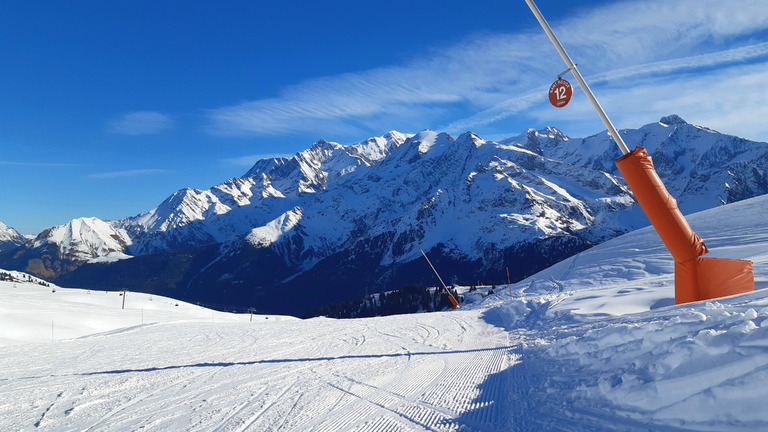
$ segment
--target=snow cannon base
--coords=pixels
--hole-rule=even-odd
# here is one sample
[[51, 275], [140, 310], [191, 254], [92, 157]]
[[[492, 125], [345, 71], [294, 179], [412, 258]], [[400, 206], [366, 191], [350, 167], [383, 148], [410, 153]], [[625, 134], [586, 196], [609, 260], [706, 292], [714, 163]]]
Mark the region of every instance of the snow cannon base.
[[449, 295], [448, 297], [451, 303], [452, 303], [452, 307], [451, 310], [456, 310], [454, 309], [460, 308], [460, 305], [453, 295], [449, 293]]
[[754, 291], [754, 275], [751, 261], [703, 257], [699, 257], [688, 261], [675, 263], [675, 303], [678, 304], [721, 297]]

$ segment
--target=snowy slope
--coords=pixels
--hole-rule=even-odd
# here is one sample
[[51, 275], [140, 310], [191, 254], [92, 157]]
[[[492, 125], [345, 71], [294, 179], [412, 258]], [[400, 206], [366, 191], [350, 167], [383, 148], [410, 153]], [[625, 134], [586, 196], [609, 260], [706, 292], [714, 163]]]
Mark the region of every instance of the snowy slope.
[[[224, 322], [248, 322], [251, 315], [239, 315], [216, 311], [161, 296], [129, 292], [125, 293], [61, 288], [50, 284], [43, 285], [37, 280], [30, 282], [0, 282], [0, 322], [3, 328], [0, 332], [0, 346], [49, 342], [53, 340], [71, 339], [93, 334], [146, 324], [191, 321]], [[296, 319], [289, 317], [269, 317], [273, 319]], [[24, 274], [17, 272], [9, 272], [13, 274]], [[258, 316], [263, 320], [266, 316]]]
[[[512, 297], [506, 287], [478, 302], [450, 312], [338, 321], [328, 319], [282, 320], [216, 315], [189, 305], [171, 306], [163, 298], [155, 315], [139, 323], [139, 308], [149, 305], [145, 295], [128, 293], [125, 310], [119, 309], [117, 294], [58, 289], [56, 293], [25, 284], [0, 283], [1, 305], [15, 300], [12, 310], [0, 309], [0, 337], [7, 339], [10, 327], [32, 335], [27, 317], [49, 310], [41, 322], [70, 323], [83, 337], [50, 342], [50, 328], [39, 342], [0, 347], [0, 430], [270, 430], [303, 431], [455, 430], [478, 431], [723, 430], [750, 431], [768, 429], [768, 412], [763, 407], [768, 388], [768, 233], [763, 214], [768, 197], [764, 196], [693, 215], [689, 220], [715, 256], [753, 260], [758, 291], [729, 298], [672, 306], [671, 258], [651, 228], [630, 233], [584, 252], [511, 287]], [[99, 315], [88, 306], [95, 295], [111, 313]], [[93, 334], [88, 322], [110, 327], [111, 331]], [[50, 302], [65, 291], [70, 298], [54, 307]]]

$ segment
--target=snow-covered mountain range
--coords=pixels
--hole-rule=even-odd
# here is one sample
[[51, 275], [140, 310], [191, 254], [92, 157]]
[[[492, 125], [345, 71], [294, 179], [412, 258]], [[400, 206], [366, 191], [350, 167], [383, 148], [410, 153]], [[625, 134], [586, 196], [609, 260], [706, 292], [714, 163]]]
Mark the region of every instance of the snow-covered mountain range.
[[[56, 280], [58, 284], [118, 289], [126, 286], [192, 301], [257, 307], [272, 313], [304, 313], [317, 306], [415, 282], [430, 283], [433, 277], [419, 250], [426, 251], [448, 282], [506, 281], [506, 267], [516, 281], [594, 244], [648, 224], [613, 164], [620, 152], [605, 133], [575, 140], [552, 127], [496, 142], [484, 140], [469, 131], [456, 138], [429, 130], [414, 134], [391, 133], [348, 146], [322, 140], [293, 157], [261, 160], [245, 174], [207, 190], [181, 189], [148, 213], [116, 221], [81, 218], [45, 231], [19, 248], [1, 255], [0, 265]], [[689, 124], [674, 114], [638, 129], [621, 131], [628, 145], [648, 148], [661, 178], [685, 214], [768, 193], [768, 145], [731, 136]]]

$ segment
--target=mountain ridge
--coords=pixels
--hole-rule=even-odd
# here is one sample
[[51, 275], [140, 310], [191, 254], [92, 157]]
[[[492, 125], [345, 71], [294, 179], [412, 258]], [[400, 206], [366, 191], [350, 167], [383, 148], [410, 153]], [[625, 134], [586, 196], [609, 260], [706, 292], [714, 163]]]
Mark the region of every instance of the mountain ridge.
[[12, 250], [24, 245], [30, 241], [34, 236], [24, 236], [13, 228], [8, 226], [0, 221], [0, 252]]
[[[571, 138], [552, 126], [495, 142], [466, 131], [455, 139], [446, 133], [427, 130], [414, 134], [390, 133], [347, 146], [322, 140], [291, 158], [261, 159], [242, 177], [233, 178], [207, 190], [181, 189], [147, 213], [107, 223], [115, 229], [114, 236], [127, 235], [122, 250], [110, 250], [114, 258], [160, 257], [156, 261], [177, 262], [187, 273], [174, 275], [167, 288], [180, 290], [187, 300], [200, 296], [232, 298], [235, 302], [278, 304], [268, 296], [290, 296], [286, 291], [295, 290], [307, 296], [306, 309], [340, 292], [338, 300], [411, 283], [426, 283], [433, 277], [420, 261], [422, 248], [450, 271], [446, 279], [469, 281], [474, 277], [498, 279], [505, 267], [513, 267], [513, 278], [520, 278], [594, 244], [648, 224], [615, 167], [619, 152], [605, 132], [584, 138]], [[718, 133], [672, 115], [640, 128], [620, 130], [629, 146], [641, 145], [650, 151], [660, 176], [685, 213], [768, 193], [768, 145]], [[83, 260], [60, 249], [57, 269], [52, 240], [43, 252], [28, 248], [16, 253], [15, 267], [25, 271], [38, 254], [50, 256], [42, 267], [60, 283], [96, 284], [89, 272], [105, 277], [104, 283], [113, 287], [133, 281], [140, 288], [152, 285], [126, 275], [145, 261], [104, 263]], [[321, 284], [321, 296], [300, 285]], [[107, 265], [116, 276], [95, 268]]]

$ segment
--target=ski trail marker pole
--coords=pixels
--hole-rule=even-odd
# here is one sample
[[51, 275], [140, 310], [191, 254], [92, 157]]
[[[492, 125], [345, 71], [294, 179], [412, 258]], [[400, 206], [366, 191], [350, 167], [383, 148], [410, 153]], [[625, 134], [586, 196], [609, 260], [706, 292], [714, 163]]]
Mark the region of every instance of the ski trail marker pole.
[[571, 72], [572, 72], [577, 81], [608, 130], [609, 134], [613, 138], [623, 155], [629, 154], [629, 150], [618, 132], [599, 103], [583, 78], [577, 68], [555, 35], [533, 0], [525, 0], [527, 4], [535, 16]]

